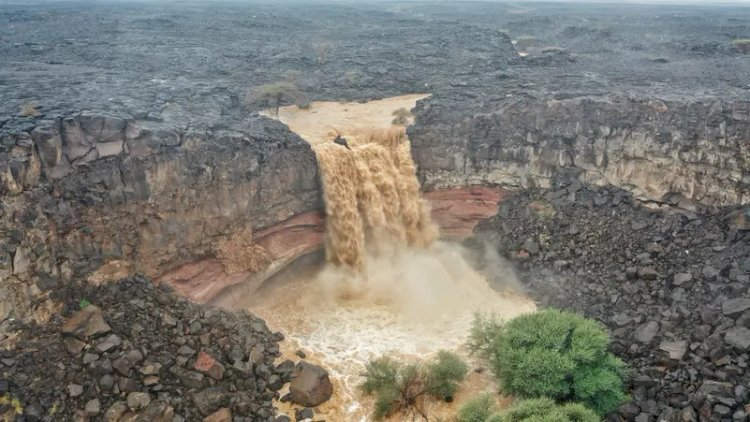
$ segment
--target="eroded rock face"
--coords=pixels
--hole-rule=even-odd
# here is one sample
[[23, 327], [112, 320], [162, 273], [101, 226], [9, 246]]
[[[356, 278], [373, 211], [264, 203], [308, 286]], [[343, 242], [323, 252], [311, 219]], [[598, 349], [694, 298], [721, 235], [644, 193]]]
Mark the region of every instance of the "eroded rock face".
[[[5, 296], [2, 320], [12, 312], [18, 317], [34, 316], [41, 320], [49, 311], [32, 313], [27, 298], [42, 297], [59, 282], [81, 277], [97, 284], [139, 272], [156, 278], [186, 263], [218, 259], [220, 243], [240, 233], [253, 231], [247, 248], [281, 259], [288, 259], [305, 246], [284, 250], [279, 244], [288, 244], [295, 235], [295, 217], [322, 208], [315, 158], [308, 144], [278, 123], [264, 118], [249, 118], [230, 130], [193, 130], [163, 126], [159, 123], [81, 113], [31, 128], [19, 134], [3, 136], [0, 151], [0, 233], [0, 296]], [[243, 281], [255, 268], [244, 273], [222, 274]], [[272, 262], [262, 272], [273, 270]]]
[[416, 108], [417, 122], [409, 131], [414, 158], [419, 164], [419, 174], [426, 189], [487, 184], [519, 188], [551, 186], [555, 177], [572, 177], [584, 182], [600, 185], [613, 185], [630, 191], [640, 199], [669, 202], [689, 207], [694, 203], [718, 205], [747, 204], [750, 199], [750, 103], [739, 101], [638, 100], [613, 98], [580, 98], [561, 100], [512, 99], [501, 102], [488, 113], [466, 113], [454, 105], [427, 101]]

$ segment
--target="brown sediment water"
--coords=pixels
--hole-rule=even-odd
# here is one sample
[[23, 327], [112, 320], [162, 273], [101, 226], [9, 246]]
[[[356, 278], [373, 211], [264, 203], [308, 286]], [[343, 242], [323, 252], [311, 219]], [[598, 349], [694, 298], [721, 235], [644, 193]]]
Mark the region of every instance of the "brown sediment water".
[[[412, 360], [427, 358], [442, 348], [466, 355], [463, 349], [475, 312], [491, 312], [506, 318], [535, 310], [534, 304], [519, 292], [491, 289], [484, 276], [473, 269], [461, 245], [438, 240], [438, 229], [430, 219], [429, 206], [422, 196], [404, 127], [391, 125], [393, 111], [402, 108], [411, 109], [422, 96], [411, 95], [364, 103], [312, 103], [310, 108], [285, 107], [279, 111], [278, 118], [311, 144], [318, 158], [326, 210], [326, 263], [275, 282], [248, 297], [235, 297], [233, 306], [247, 308], [266, 320], [271, 328], [282, 331], [288, 339], [281, 345], [284, 355], [291, 358], [299, 348], [308, 354], [307, 360], [320, 364], [331, 373], [335, 389], [332, 400], [315, 409], [317, 417], [338, 421], [365, 420], [372, 401], [357, 390], [367, 360], [386, 354]], [[472, 373], [451, 404], [431, 403], [430, 414], [451, 416], [459, 404], [475, 393], [493, 389], [495, 385], [488, 373]], [[511, 272], [506, 275], [507, 286], [517, 285]]]

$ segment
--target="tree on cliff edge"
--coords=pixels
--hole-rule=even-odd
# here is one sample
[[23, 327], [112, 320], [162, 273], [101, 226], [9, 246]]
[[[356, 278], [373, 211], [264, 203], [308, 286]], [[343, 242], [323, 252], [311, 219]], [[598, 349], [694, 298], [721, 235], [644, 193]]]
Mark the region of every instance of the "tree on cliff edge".
[[279, 108], [283, 105], [297, 104], [301, 106], [307, 102], [304, 94], [299, 90], [295, 84], [285, 81], [263, 85], [258, 87], [248, 94], [247, 99], [247, 104], [270, 109], [274, 109], [275, 116], [278, 116]]

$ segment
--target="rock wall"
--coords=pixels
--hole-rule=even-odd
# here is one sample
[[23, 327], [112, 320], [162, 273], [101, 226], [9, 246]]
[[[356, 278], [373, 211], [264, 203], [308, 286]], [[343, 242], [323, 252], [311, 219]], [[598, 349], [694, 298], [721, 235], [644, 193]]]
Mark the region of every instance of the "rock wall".
[[[322, 208], [315, 156], [308, 144], [278, 123], [262, 118], [251, 118], [234, 128], [197, 130], [168, 128], [162, 123], [88, 114], [77, 114], [1, 135], [0, 161], [0, 322], [10, 316], [43, 319], [50, 311], [43, 300], [58, 283], [87, 278], [89, 282], [98, 283], [140, 272], [157, 277], [185, 263], [216, 257], [219, 242], [239, 232], [254, 233], [249, 242], [261, 241], [271, 254], [284, 254], [273, 249], [298, 224], [306, 226], [310, 223], [295, 217]], [[243, 282], [242, 274], [235, 274], [233, 282]]]
[[421, 102], [415, 110], [417, 124], [409, 129], [413, 154], [419, 166], [419, 175], [426, 189], [472, 185], [498, 185], [518, 188], [549, 187], [555, 177], [577, 177], [581, 182], [602, 185], [613, 185], [630, 191], [640, 199], [673, 203], [691, 207], [696, 203], [716, 205], [746, 204], [750, 202], [750, 103], [738, 101], [639, 100], [613, 97], [609, 98], [580, 98], [560, 100], [508, 99], [475, 113], [468, 112], [459, 104], [429, 100]]

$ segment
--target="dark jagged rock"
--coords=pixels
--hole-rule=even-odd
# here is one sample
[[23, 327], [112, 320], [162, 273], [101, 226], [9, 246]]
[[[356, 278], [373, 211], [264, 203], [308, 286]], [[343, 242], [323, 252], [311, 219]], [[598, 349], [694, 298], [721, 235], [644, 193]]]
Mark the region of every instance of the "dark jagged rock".
[[[255, 358], [259, 365], [272, 366], [277, 354], [271, 353], [278, 340], [260, 320], [247, 313], [235, 313], [192, 303], [178, 297], [166, 286], [154, 287], [149, 279], [136, 277], [97, 287], [68, 286], [55, 292], [55, 299], [66, 305], [61, 316], [44, 326], [23, 326], [14, 355], [29, 357], [16, 360], [1, 359], [0, 364], [8, 371], [7, 393], [18, 399], [26, 409], [45, 415], [55, 412], [55, 418], [46, 420], [71, 420], [77, 417], [93, 417], [101, 413], [105, 420], [171, 421], [177, 416], [189, 420], [200, 420], [225, 407], [234, 415], [256, 421], [273, 421], [275, 412], [270, 401], [276, 393], [270, 386], [273, 375], [257, 371], [249, 371], [242, 383], [223, 353], [236, 347], [260, 351]], [[72, 337], [62, 331], [64, 326], [67, 333], [79, 333], [86, 351], [64, 362], [64, 370], [59, 369], [60, 356], [69, 356], [66, 342]], [[163, 300], [171, 296], [169, 311], [178, 323], [174, 325], [163, 323]], [[96, 322], [96, 327], [108, 326], [105, 334], [98, 330], [100, 337], [91, 336], [80, 321]], [[53, 387], [41, 394], [34, 384], [41, 379]], [[179, 354], [189, 344], [202, 348], [201, 353]], [[93, 303], [77, 311], [82, 296]], [[199, 320], [205, 331], [198, 329], [194, 322]], [[184, 330], [191, 324], [195, 330]], [[208, 376], [194, 370], [203, 370]]]
[[[504, 200], [496, 217], [479, 224], [476, 230], [479, 239], [469, 243], [481, 249], [489, 244], [510, 259], [517, 253], [517, 246], [530, 238], [546, 240], [540, 252], [514, 264], [529, 293], [545, 306], [569, 309], [601, 321], [611, 329], [611, 348], [633, 368], [628, 384], [635, 405], [620, 408], [620, 417], [630, 420], [692, 420], [733, 417], [736, 412], [743, 412], [750, 380], [747, 355], [750, 344], [750, 309], [745, 309], [750, 286], [744, 279], [750, 273], [741, 263], [750, 253], [750, 236], [734, 231], [728, 218], [737, 207], [727, 207], [696, 213], [673, 207], [656, 210], [649, 209], [627, 193], [609, 188], [590, 186], [575, 189], [575, 197], [569, 195], [568, 182], [562, 179], [550, 190], [518, 191]], [[593, 200], [605, 191], [610, 196], [620, 196], [619, 202], [595, 206]], [[636, 224], [649, 230], [633, 231]], [[618, 251], [612, 255], [601, 251]]]
[[302, 406], [314, 407], [330, 399], [333, 392], [333, 387], [330, 381], [327, 371], [318, 366], [303, 361], [298, 363], [294, 371], [290, 385], [291, 401]]

